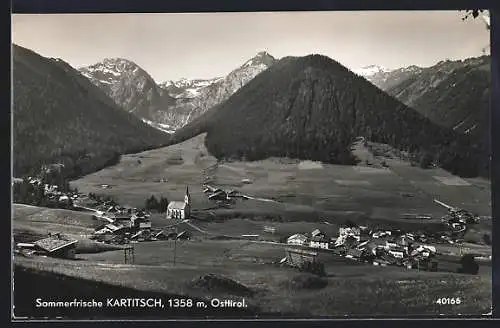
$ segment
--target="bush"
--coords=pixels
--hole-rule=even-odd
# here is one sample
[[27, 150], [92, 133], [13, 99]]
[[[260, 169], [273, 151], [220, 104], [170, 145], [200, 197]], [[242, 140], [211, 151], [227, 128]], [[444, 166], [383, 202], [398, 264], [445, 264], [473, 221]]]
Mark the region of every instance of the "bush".
[[419, 159], [419, 167], [425, 169], [426, 169], [430, 168], [433, 163], [433, 159], [432, 155], [428, 152], [424, 152], [420, 154]]
[[483, 237], [483, 242], [487, 245], [491, 245], [491, 238], [489, 234], [484, 234]]
[[161, 196], [158, 208], [158, 211], [161, 213], [166, 213], [168, 206], [168, 199]]
[[158, 210], [160, 204], [154, 195], [151, 196], [151, 197], [146, 200], [145, 205], [145, 209], [148, 210]]
[[457, 271], [458, 273], [471, 274], [475, 275], [477, 274], [479, 270], [479, 266], [474, 257], [474, 256], [470, 254], [466, 254], [461, 258], [460, 262], [461, 266]]

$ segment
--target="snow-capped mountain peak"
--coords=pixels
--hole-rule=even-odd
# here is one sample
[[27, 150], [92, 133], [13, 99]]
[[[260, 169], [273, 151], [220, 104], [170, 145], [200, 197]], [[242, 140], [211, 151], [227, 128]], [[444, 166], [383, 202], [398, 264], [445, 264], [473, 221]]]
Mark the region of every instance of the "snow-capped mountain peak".
[[372, 76], [378, 73], [386, 73], [390, 71], [392, 71], [391, 70], [379, 65], [369, 65], [352, 71], [354, 72], [354, 73], [365, 77], [368, 76]]
[[178, 98], [192, 98], [197, 96], [203, 88], [207, 87], [221, 80], [222, 76], [210, 79], [192, 79], [182, 78], [176, 81], [169, 80], [159, 84], [160, 87], [168, 91], [173, 97]]
[[80, 73], [91, 81], [95, 85], [101, 88], [118, 105], [142, 118], [150, 119], [155, 112], [160, 109], [165, 108], [175, 100], [158, 87], [153, 78], [143, 69], [133, 62], [129, 60], [121, 58], [105, 58], [101, 62], [85, 67], [79, 68]]

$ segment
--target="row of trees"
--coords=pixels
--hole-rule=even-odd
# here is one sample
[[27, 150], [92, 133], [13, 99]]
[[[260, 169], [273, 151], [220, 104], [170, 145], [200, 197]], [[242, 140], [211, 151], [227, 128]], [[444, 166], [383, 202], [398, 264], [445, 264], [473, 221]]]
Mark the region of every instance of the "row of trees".
[[145, 209], [151, 211], [156, 211], [159, 213], [164, 213], [167, 211], [168, 205], [168, 199], [162, 196], [161, 196], [159, 200], [153, 195], [152, 196], [145, 200]]
[[15, 203], [24, 204], [42, 207], [57, 208], [71, 208], [73, 204], [71, 198], [64, 201], [59, 201], [59, 197], [50, 198], [45, 192], [44, 184], [31, 184], [26, 176], [22, 182], [14, 183], [13, 188], [13, 200]]

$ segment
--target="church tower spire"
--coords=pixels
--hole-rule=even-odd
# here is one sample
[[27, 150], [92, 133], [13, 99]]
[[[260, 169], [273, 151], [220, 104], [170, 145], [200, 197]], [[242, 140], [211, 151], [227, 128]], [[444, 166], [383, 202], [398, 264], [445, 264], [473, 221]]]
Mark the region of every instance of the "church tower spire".
[[186, 191], [184, 199], [184, 201], [186, 205], [190, 204], [190, 199], [191, 199], [190, 197], [189, 188], [190, 187], [186, 186]]

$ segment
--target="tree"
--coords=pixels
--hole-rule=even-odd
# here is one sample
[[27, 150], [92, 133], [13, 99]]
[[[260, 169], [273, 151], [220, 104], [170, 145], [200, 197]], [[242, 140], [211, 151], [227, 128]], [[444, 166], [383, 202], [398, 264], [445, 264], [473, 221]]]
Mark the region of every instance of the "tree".
[[158, 210], [159, 206], [159, 202], [158, 201], [154, 195], [151, 196], [151, 197], [146, 200], [145, 207], [146, 210]]
[[462, 19], [462, 20], [466, 20], [470, 18], [471, 17], [474, 19], [478, 17], [481, 14], [485, 12], [485, 10], [483, 9], [474, 9], [470, 10], [465, 10], [465, 15]]
[[473, 255], [469, 254], [465, 254], [461, 259], [460, 262], [461, 266], [458, 270], [457, 269], [458, 273], [473, 274], [473, 275], [477, 274], [479, 270], [479, 266], [475, 259]]
[[489, 234], [484, 234], [483, 236], [483, 240], [486, 245], [491, 245], [491, 238]]
[[[488, 11], [484, 9], [467, 9], [469, 10], [465, 10], [465, 16], [461, 18], [463, 19], [461, 20], [466, 20], [472, 17], [474, 19], [476, 19], [480, 15], [487, 16], [485, 15]], [[486, 26], [486, 27], [489, 31], [490, 28], [489, 21]]]
[[431, 154], [429, 152], [425, 151], [421, 153], [419, 157], [419, 166], [424, 169], [425, 169], [429, 168], [432, 164], [433, 162], [433, 158]]
[[165, 213], [167, 211], [168, 205], [168, 199], [164, 197], [161, 197], [160, 200], [158, 210], [161, 213]]

